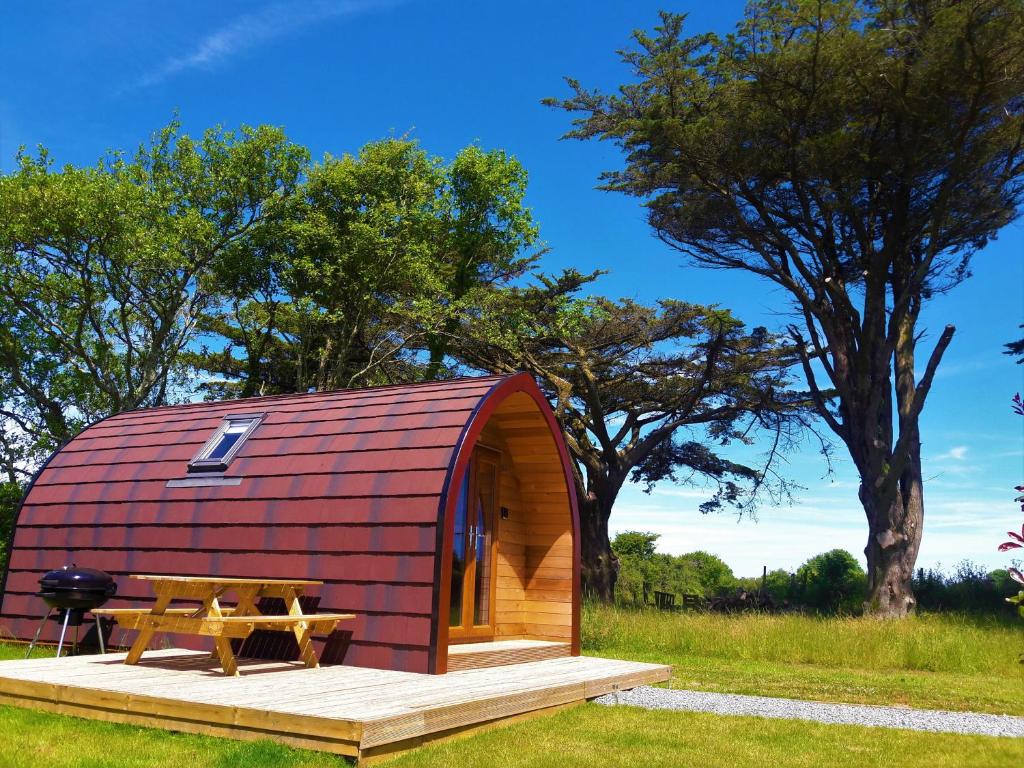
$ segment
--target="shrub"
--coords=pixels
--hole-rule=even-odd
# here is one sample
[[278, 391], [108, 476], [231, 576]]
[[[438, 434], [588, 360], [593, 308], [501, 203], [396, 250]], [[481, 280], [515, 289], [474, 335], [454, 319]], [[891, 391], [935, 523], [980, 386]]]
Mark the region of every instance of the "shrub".
[[657, 552], [655, 548], [658, 534], [648, 532], [626, 531], [618, 534], [612, 542], [612, 548], [619, 560], [619, 573], [616, 589], [616, 600], [623, 604], [642, 605], [654, 599], [650, 593], [656, 590], [680, 595], [693, 594], [708, 598], [727, 592], [736, 586], [737, 581], [730, 567], [716, 556], [706, 552], [698, 551], [676, 556]]
[[845, 549], [834, 549], [811, 558], [797, 570], [794, 588], [796, 602], [818, 611], [830, 613], [853, 613], [859, 611], [867, 592], [867, 576], [857, 559]]

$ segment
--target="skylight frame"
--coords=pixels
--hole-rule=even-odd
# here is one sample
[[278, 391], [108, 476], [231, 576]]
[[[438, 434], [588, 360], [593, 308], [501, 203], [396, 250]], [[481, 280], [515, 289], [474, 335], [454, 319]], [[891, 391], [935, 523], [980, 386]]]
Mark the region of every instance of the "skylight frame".
[[[265, 418], [266, 413], [227, 414], [217, 429], [201, 448], [189, 463], [188, 473], [222, 472], [226, 470], [253, 432]], [[211, 455], [232, 426], [239, 422], [249, 422], [245, 428], [223, 456], [211, 458]]]

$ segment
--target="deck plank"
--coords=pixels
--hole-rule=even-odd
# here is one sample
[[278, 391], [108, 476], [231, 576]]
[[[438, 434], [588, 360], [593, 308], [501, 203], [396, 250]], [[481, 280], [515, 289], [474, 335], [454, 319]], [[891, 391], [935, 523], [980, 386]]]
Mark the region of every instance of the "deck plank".
[[[671, 667], [609, 659], [565, 656], [516, 664], [466, 669], [439, 676], [344, 666], [305, 667], [299, 662], [239, 659], [240, 677], [224, 678], [216, 660], [204, 652], [168, 649], [148, 652], [137, 666], [122, 664], [125, 654], [20, 660], [0, 662], [0, 703], [104, 720], [241, 739], [272, 738], [292, 745], [352, 756], [379, 757], [429, 741], [470, 732], [509, 720], [573, 705], [602, 694], [669, 679]], [[489, 644], [495, 653], [529, 649], [529, 641], [510, 641]], [[457, 651], [469, 655], [479, 651], [471, 648]]]

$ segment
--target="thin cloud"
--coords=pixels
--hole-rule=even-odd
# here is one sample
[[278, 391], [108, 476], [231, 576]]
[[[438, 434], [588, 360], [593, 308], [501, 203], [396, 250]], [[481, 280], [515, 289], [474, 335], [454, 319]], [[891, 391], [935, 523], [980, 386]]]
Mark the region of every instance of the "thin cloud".
[[947, 452], [935, 457], [936, 461], [948, 460], [959, 461], [963, 461], [966, 457], [969, 447], [961, 445], [950, 448]]
[[193, 49], [181, 55], [169, 57], [161, 64], [147, 73], [134, 85], [138, 88], [154, 86], [182, 73], [199, 69], [209, 69], [269, 41], [289, 35], [318, 22], [384, 9], [396, 5], [399, 0], [322, 0], [317, 2], [275, 3], [254, 12], [241, 15], [225, 26], [203, 37]]

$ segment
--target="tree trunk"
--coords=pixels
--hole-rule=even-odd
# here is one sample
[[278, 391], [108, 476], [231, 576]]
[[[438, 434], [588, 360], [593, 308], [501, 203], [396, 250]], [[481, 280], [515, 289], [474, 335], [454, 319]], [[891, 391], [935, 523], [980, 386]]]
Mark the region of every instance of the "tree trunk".
[[615, 586], [619, 569], [619, 563], [611, 548], [608, 530], [611, 506], [592, 494], [588, 494], [580, 498], [581, 551], [582, 549], [582, 590], [585, 597], [598, 600], [605, 603], [613, 603]]
[[[910, 462], [916, 464], [917, 479], [909, 478], [890, 505], [877, 504], [871, 492], [872, 484], [861, 482], [860, 495], [868, 520], [869, 535], [865, 552], [868, 568], [868, 593], [864, 608], [865, 614], [881, 618], [903, 618], [913, 611], [916, 605], [911, 583], [923, 530], [923, 497], [920, 479], [920, 456]], [[908, 469], [903, 478], [911, 473]]]

